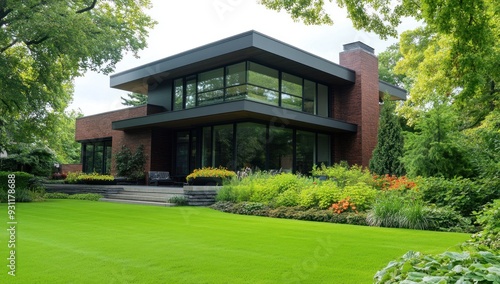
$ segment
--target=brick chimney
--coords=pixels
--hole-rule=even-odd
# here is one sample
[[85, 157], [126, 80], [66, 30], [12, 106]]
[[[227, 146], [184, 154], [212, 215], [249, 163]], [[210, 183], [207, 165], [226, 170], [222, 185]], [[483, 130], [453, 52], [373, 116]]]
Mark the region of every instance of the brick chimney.
[[337, 145], [335, 151], [336, 160], [347, 160], [367, 167], [377, 142], [377, 134], [379, 115], [379, 90], [378, 67], [378, 60], [374, 53], [374, 49], [367, 45], [359, 41], [343, 45], [344, 49], [339, 56], [339, 64], [356, 72], [355, 84], [339, 91], [334, 97], [334, 118], [335, 118], [358, 124], [358, 132], [354, 135], [345, 135], [336, 140]]

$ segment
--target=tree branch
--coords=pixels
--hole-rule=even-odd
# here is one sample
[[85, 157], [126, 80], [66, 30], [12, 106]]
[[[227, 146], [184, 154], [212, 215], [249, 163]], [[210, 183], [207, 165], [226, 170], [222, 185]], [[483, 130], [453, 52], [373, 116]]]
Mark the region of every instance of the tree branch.
[[17, 43], [17, 39], [14, 40], [8, 45], [0, 49], [0, 53], [2, 53]]
[[37, 40], [24, 41], [24, 42], [27, 46], [39, 44], [43, 42], [49, 38], [49, 35], [48, 37], [47, 35]]
[[95, 6], [97, 2], [97, 0], [93, 0], [90, 6], [80, 10], [76, 11], [77, 14], [86, 12], [91, 10], [94, 9]]

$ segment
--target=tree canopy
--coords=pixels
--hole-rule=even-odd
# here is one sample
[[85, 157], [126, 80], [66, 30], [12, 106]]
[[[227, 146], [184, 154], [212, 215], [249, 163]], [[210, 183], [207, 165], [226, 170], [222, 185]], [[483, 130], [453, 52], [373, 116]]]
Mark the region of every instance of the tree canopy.
[[[138, 51], [146, 47], [147, 32], [156, 23], [143, 11], [151, 6], [150, 0], [76, 0], [54, 1], [0, 0], [0, 124], [9, 128], [2, 128], [0, 135], [0, 150], [13, 142], [33, 143], [40, 138], [36, 135], [47, 131], [47, 126], [55, 121], [54, 117], [62, 114], [72, 98], [73, 86], [72, 80], [88, 70], [109, 73], [122, 58], [125, 52], [131, 52], [136, 56]], [[13, 128], [22, 133], [12, 133]], [[16, 122], [18, 127], [9, 127]], [[26, 130], [18, 129], [23, 126]]]

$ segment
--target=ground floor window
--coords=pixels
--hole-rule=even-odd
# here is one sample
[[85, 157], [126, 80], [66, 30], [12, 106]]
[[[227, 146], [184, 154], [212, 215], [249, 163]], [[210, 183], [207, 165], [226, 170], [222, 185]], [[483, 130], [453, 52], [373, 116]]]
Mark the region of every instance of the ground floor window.
[[221, 166], [234, 170], [246, 168], [265, 170], [271, 170], [309, 174], [314, 164], [324, 164], [329, 165], [331, 160], [331, 140], [329, 134], [315, 132], [254, 122], [242, 122], [220, 125], [208, 126], [190, 130], [177, 132], [176, 167], [176, 175], [185, 175], [196, 168], [200, 167], [217, 167]]
[[110, 174], [111, 170], [111, 162], [112, 144], [111, 140], [103, 140], [105, 141], [90, 142], [86, 142], [82, 143], [82, 167], [83, 171], [87, 173], [91, 173]]

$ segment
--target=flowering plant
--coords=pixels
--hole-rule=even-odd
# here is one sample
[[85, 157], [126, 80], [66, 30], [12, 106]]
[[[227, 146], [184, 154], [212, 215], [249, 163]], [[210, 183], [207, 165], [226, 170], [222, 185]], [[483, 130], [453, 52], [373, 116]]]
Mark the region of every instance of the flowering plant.
[[186, 179], [188, 182], [193, 179], [200, 177], [209, 177], [225, 179], [229, 179], [235, 177], [236, 177], [236, 173], [234, 171], [226, 170], [228, 169], [222, 167], [216, 168], [209, 167], [205, 167], [200, 169], [195, 169], [192, 173], [187, 176]]
[[346, 197], [346, 198], [341, 200], [336, 203], [333, 203], [329, 209], [331, 209], [334, 213], [339, 214], [349, 211], [349, 210], [353, 212], [358, 213], [355, 203], [354, 203], [350, 201], [350, 197]]
[[389, 175], [387, 174], [384, 176], [376, 176], [378, 175], [373, 176], [374, 186], [382, 190], [403, 190], [401, 191], [408, 190], [418, 190], [416, 187], [416, 183], [405, 176], [398, 177], [393, 175]]

